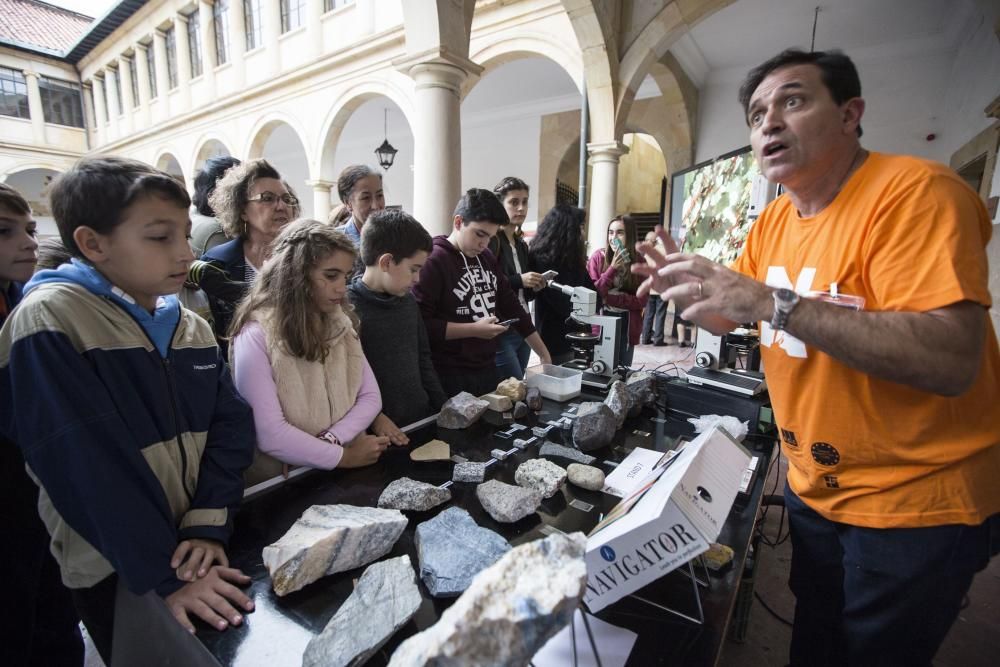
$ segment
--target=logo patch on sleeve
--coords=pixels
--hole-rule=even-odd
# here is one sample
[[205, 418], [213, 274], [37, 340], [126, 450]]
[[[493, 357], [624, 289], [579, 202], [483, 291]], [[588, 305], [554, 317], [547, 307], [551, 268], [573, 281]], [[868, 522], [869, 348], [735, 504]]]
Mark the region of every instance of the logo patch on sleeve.
[[825, 466], [834, 466], [838, 464], [840, 460], [840, 456], [838, 450], [828, 443], [820, 442], [814, 442], [811, 448], [812, 458], [819, 464]]

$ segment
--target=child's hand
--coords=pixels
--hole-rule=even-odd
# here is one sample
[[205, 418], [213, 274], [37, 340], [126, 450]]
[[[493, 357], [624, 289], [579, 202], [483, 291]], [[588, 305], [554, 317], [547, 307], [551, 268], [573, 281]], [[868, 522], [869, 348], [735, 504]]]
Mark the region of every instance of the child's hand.
[[214, 565], [205, 576], [191, 583], [185, 584], [182, 588], [165, 598], [168, 608], [179, 623], [190, 633], [194, 633], [195, 629], [188, 616], [191, 612], [218, 630], [225, 630], [228, 625], [240, 625], [244, 618], [230, 603], [234, 603], [248, 612], [254, 609], [253, 601], [233, 584], [246, 586], [252, 579], [236, 569]]
[[338, 467], [345, 468], [356, 468], [374, 464], [388, 446], [390, 441], [388, 437], [371, 435], [362, 433], [344, 447], [344, 452]]
[[409, 444], [409, 437], [399, 429], [392, 420], [387, 417], [384, 413], [380, 413], [373, 422], [371, 427], [376, 436], [381, 436], [388, 437], [391, 444], [399, 446]]
[[190, 582], [207, 575], [214, 561], [227, 568], [229, 564], [223, 545], [217, 541], [204, 539], [191, 539], [182, 541], [175, 550], [170, 563], [176, 571], [178, 579]]
[[490, 340], [501, 334], [505, 333], [509, 327], [498, 324], [498, 319], [494, 316], [489, 316], [478, 320], [473, 323], [475, 332], [474, 337]]

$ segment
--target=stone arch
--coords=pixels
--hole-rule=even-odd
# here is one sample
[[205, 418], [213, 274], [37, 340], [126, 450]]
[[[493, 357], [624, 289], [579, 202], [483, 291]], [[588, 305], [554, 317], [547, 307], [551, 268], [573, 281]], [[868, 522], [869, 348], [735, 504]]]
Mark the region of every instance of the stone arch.
[[615, 141], [618, 137], [616, 122], [616, 107], [619, 69], [618, 50], [612, 26], [616, 23], [607, 15], [617, 7], [617, 3], [602, 3], [591, 0], [562, 0], [562, 5], [570, 20], [581, 52], [588, 95], [588, 104], [590, 112], [590, 141], [598, 143]]
[[176, 178], [182, 183], [186, 185], [187, 181], [181, 162], [176, 156], [176, 152], [170, 149], [160, 149], [153, 163], [156, 168]]
[[484, 69], [477, 78], [469, 77], [462, 85], [463, 100], [476, 84], [494, 70], [505, 64], [522, 58], [535, 57], [543, 57], [554, 62], [562, 68], [581, 92], [584, 84], [583, 60], [579, 50], [568, 48], [566, 44], [552, 39], [551, 35], [536, 31], [519, 31], [513, 34], [498, 34], [475, 40], [471, 48], [470, 59]]
[[666, 178], [669, 186], [669, 177], [672, 172], [666, 158], [662, 136], [658, 137], [646, 131], [642, 127], [626, 126], [623, 130], [623, 141], [629, 148], [629, 152], [621, 157], [619, 164], [616, 212], [621, 213], [651, 212], [659, 210], [662, 179]]
[[270, 112], [257, 121], [249, 134], [249, 139], [242, 153], [249, 160], [256, 159], [262, 157], [265, 145], [275, 130], [283, 125], [288, 127], [297, 137], [304, 150], [307, 165], [312, 165], [309, 148], [311, 144], [307, 140], [307, 135], [298, 122], [285, 114], [277, 112]]
[[38, 232], [41, 237], [58, 236], [58, 230], [52, 217], [49, 199], [49, 191], [53, 181], [66, 167], [61, 168], [49, 163], [22, 163], [3, 174], [2, 181], [19, 192], [27, 201], [32, 210], [33, 216], [38, 225]]
[[216, 156], [232, 156], [232, 152], [229, 147], [230, 143], [219, 135], [214, 133], [210, 133], [201, 137], [195, 144], [196, 148], [189, 163], [192, 165], [191, 173], [196, 174], [201, 168], [206, 160]]

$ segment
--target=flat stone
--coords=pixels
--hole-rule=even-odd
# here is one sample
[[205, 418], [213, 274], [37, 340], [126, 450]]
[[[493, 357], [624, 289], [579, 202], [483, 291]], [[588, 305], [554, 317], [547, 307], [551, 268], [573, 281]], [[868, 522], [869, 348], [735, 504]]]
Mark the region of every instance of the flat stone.
[[467, 511], [457, 507], [450, 507], [432, 519], [417, 525], [415, 540], [420, 566], [420, 577], [433, 597], [453, 597], [459, 595], [469, 586], [476, 574], [493, 564], [511, 549], [511, 545], [497, 533], [477, 525]]
[[508, 451], [500, 449], [494, 449], [490, 452], [491, 456], [499, 461], [504, 461], [510, 455]]
[[626, 389], [628, 397], [629, 413], [630, 416], [636, 416], [641, 410], [643, 406], [654, 404], [656, 399], [655, 384], [655, 377], [648, 371], [637, 371], [629, 376], [626, 382]]
[[414, 461], [446, 461], [451, 459], [450, 444], [438, 439], [430, 441], [424, 445], [415, 449], [410, 452], [410, 458]]
[[276, 542], [264, 548], [262, 555], [263, 561], [270, 574], [274, 591], [279, 597], [298, 590], [324, 576], [362, 566], [380, 558], [390, 551], [408, 523], [406, 517], [399, 510], [343, 505], [315, 505], [306, 510], [290, 529]]
[[519, 419], [525, 416], [529, 413], [529, 409], [526, 403], [522, 401], [517, 401], [514, 405], [513, 411], [513, 415], [515, 419]]
[[595, 491], [599, 491], [603, 489], [605, 478], [604, 472], [600, 469], [593, 466], [576, 463], [568, 465], [567, 472], [567, 476], [570, 483], [585, 489]]
[[525, 382], [514, 377], [510, 377], [500, 382], [495, 392], [496, 393], [510, 398], [512, 402], [524, 401], [527, 391], [527, 386]]
[[543, 497], [550, 498], [559, 490], [566, 480], [567, 473], [565, 469], [545, 459], [532, 459], [521, 464], [515, 472], [515, 480], [519, 485], [534, 489], [542, 493]]
[[541, 410], [543, 405], [540, 390], [536, 387], [528, 387], [526, 391], [525, 401], [530, 410], [537, 412]]
[[476, 490], [477, 497], [484, 508], [496, 521], [503, 523], [513, 523], [535, 512], [542, 500], [542, 493], [534, 489], [507, 484], [494, 479], [479, 485]]
[[414, 616], [423, 601], [409, 556], [404, 555], [371, 565], [363, 573], [350, 596], [337, 611], [320, 634], [315, 636], [306, 647], [302, 662], [303, 667], [346, 667], [364, 664], [394, 634]]
[[615, 381], [610, 387], [606, 398], [604, 402], [611, 410], [615, 417], [616, 429], [620, 429], [625, 421], [628, 411], [628, 401], [625, 383], [621, 381]]
[[468, 392], [461, 392], [447, 401], [442, 407], [436, 422], [439, 427], [451, 429], [464, 429], [477, 421], [489, 407], [489, 402], [477, 398]]
[[544, 442], [539, 451], [539, 455], [544, 457], [549, 456], [559, 457], [580, 463], [589, 465], [595, 461], [595, 457], [585, 454], [574, 448], [563, 446], [549, 441]]
[[480, 398], [488, 403], [491, 410], [502, 413], [510, 411], [513, 409], [513, 402], [509, 397], [494, 393], [487, 393]]
[[404, 477], [392, 482], [385, 488], [379, 498], [377, 505], [381, 508], [415, 511], [427, 511], [451, 499], [451, 493], [449, 489], [442, 489], [434, 485]]
[[586, 568], [584, 558], [586, 539], [582, 533], [556, 534], [518, 546], [493, 565], [479, 574], [461, 597], [445, 610], [436, 624], [403, 642], [392, 656], [388, 667], [412, 667], [428, 665], [489, 665], [493, 667], [524, 667], [548, 640], [569, 624], [586, 586]]
[[458, 482], [482, 482], [485, 476], [486, 464], [483, 462], [464, 462], [456, 464], [453, 473], [453, 481]]
[[574, 445], [582, 451], [591, 451], [609, 445], [613, 438], [617, 429], [615, 416], [611, 409], [603, 403], [585, 402], [579, 407], [577, 419], [573, 422], [572, 437]]

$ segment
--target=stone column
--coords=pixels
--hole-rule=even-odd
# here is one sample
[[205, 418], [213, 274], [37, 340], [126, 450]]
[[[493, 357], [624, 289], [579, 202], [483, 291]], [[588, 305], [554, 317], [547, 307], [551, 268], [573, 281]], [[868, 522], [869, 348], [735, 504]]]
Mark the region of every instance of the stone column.
[[415, 80], [415, 102], [416, 120], [414, 130], [414, 215], [432, 234], [447, 233], [452, 228], [453, 212], [461, 192], [461, 136], [460, 109], [462, 84], [470, 74], [478, 76], [483, 69], [471, 61], [460, 57], [441, 54], [428, 59], [424, 58], [400, 62], [396, 65]]
[[137, 77], [139, 94], [139, 115], [134, 121], [134, 125], [139, 129], [145, 129], [151, 126], [149, 105], [150, 99], [150, 86], [148, 66], [147, 46], [137, 42], [134, 46], [134, 55], [132, 61], [132, 76]]
[[245, 82], [245, 70], [244, 55], [246, 50], [245, 17], [244, 8], [242, 0], [230, 0], [229, 9], [229, 33], [230, 37], [229, 50], [229, 59], [232, 69], [234, 81], [234, 89], [241, 90]]
[[199, 0], [199, 36], [201, 45], [203, 77], [204, 84], [203, 88], [205, 92], [204, 98], [196, 101], [198, 107], [216, 99], [215, 68], [218, 64], [216, 59], [213, 4], [210, 0]]
[[37, 144], [42, 145], [46, 144], [45, 123], [44, 113], [40, 93], [38, 74], [33, 71], [25, 70], [24, 74], [26, 81], [28, 100], [29, 114], [32, 127], [33, 141]]
[[324, 0], [307, 0], [307, 5], [305, 22], [313, 57], [318, 59], [323, 53], [323, 43], [322, 16], [324, 8]]
[[278, 74], [281, 70], [281, 61], [279, 43], [281, 32], [281, 20], [280, 3], [276, 0], [261, 2], [262, 17], [261, 15], [263, 44], [266, 54], [264, 58], [270, 69], [270, 74]]
[[95, 76], [92, 80], [92, 84], [94, 99], [94, 105], [96, 116], [94, 128], [95, 128], [95, 138], [98, 147], [102, 146], [108, 142], [106, 117], [107, 113], [105, 89], [104, 82], [102, 78]]
[[188, 17], [179, 14], [174, 17], [174, 24], [178, 74], [178, 86], [181, 102], [181, 109], [173, 111], [175, 116], [177, 112], [186, 112], [190, 110], [191, 106], [190, 88], [191, 70], [190, 47], [187, 29], [188, 25]]
[[590, 156], [589, 162], [593, 168], [589, 211], [588, 254], [607, 245], [606, 229], [610, 220], [616, 215], [618, 168], [620, 157], [628, 152], [628, 147], [619, 141], [590, 143], [586, 146]]
[[306, 181], [306, 185], [310, 186], [313, 191], [313, 209], [312, 218], [321, 221], [326, 221], [329, 215], [331, 208], [331, 190], [335, 184], [329, 181], [317, 180]]
[[92, 81], [88, 80], [83, 82], [81, 87], [84, 118], [85, 120], [86, 146], [89, 151], [96, 143], [97, 122], [93, 112], [94, 106], [94, 94]]
[[161, 121], [170, 117], [169, 91], [169, 82], [165, 33], [161, 30], [154, 30], [154, 49], [155, 73], [157, 85], [157, 96], [159, 101], [157, 119]]
[[119, 125], [119, 116], [121, 113], [118, 103], [118, 82], [113, 68], [107, 67], [104, 71], [105, 92], [106, 102], [110, 120], [110, 131], [109, 136], [112, 141], [122, 136]]
[[119, 67], [122, 89], [122, 97], [124, 108], [122, 111], [124, 118], [123, 134], [131, 134], [134, 130], [134, 112], [135, 103], [132, 92], [132, 77], [135, 76], [135, 58], [130, 59], [123, 56], [119, 58]]

